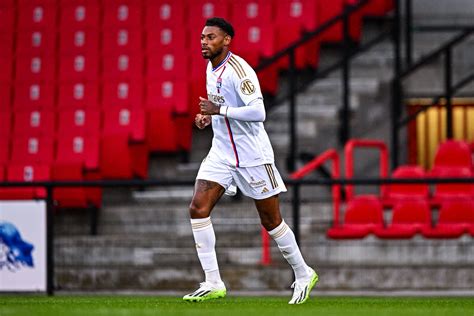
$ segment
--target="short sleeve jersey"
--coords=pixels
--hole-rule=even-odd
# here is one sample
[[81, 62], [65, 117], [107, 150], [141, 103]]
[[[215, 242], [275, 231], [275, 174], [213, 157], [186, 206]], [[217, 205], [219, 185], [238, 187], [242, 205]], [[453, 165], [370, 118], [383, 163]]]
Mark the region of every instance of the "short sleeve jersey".
[[[220, 115], [212, 115], [212, 126], [214, 135], [210, 155], [226, 164], [238, 167], [249, 167], [274, 162], [274, 156], [270, 141], [264, 127], [263, 122], [250, 122], [237, 120]], [[225, 59], [214, 69], [209, 61], [206, 73], [206, 82], [208, 99], [218, 105], [232, 107], [241, 107], [248, 106], [253, 100], [263, 99], [256, 73], [245, 60], [229, 52]]]

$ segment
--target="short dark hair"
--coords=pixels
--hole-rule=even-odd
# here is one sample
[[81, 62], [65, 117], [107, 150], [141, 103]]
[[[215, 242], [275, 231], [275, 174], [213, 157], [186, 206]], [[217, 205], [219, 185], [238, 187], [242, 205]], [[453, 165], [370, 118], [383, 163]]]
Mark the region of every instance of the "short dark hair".
[[218, 27], [222, 30], [232, 38], [234, 37], [235, 33], [233, 26], [227, 21], [225, 19], [218, 17], [214, 17], [206, 20], [206, 22], [205, 26], [214, 26]]

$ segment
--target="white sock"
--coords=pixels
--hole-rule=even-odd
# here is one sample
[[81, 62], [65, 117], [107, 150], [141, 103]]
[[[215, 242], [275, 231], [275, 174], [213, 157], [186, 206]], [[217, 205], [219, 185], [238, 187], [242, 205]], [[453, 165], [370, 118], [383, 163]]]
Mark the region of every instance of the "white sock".
[[220, 285], [222, 282], [219, 271], [215, 249], [215, 241], [216, 243], [215, 235], [210, 217], [200, 219], [190, 219], [197, 252], [200, 262], [205, 273], [206, 282], [209, 282], [213, 284]]
[[294, 272], [296, 280], [304, 280], [310, 277], [310, 268], [305, 262], [296, 241], [294, 234], [288, 225], [283, 220], [280, 225], [268, 232], [270, 236], [274, 239], [278, 246], [283, 256], [291, 266]]

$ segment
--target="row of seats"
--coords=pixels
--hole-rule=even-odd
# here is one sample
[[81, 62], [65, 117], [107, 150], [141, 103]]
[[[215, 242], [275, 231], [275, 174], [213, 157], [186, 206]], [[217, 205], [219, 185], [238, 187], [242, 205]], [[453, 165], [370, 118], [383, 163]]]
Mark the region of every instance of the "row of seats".
[[[428, 238], [457, 238], [465, 234], [470, 234], [474, 237], [474, 183], [457, 183], [435, 184], [433, 192], [430, 192], [430, 185], [423, 183], [418, 184], [399, 184], [381, 185], [381, 195], [363, 195], [351, 196], [347, 203], [342, 224], [336, 223], [327, 233], [328, 237], [337, 239], [362, 238], [372, 234], [380, 238], [411, 238], [418, 234]], [[392, 178], [407, 179], [417, 179], [430, 177], [441, 178], [474, 178], [474, 144], [470, 145], [463, 141], [448, 140], [438, 147], [432, 169], [427, 171], [417, 166], [399, 166], [392, 174]], [[392, 219], [390, 223], [384, 223], [384, 208], [392, 208]], [[439, 209], [438, 220], [434, 220], [434, 211]]]
[[432, 213], [428, 202], [422, 199], [398, 201], [393, 207], [392, 218], [391, 222], [386, 226], [383, 218], [383, 208], [382, 204], [378, 198], [373, 196], [358, 196], [348, 203], [344, 218], [344, 223], [340, 226], [335, 226], [328, 230], [327, 236], [336, 239], [363, 238], [371, 234], [383, 239], [392, 239], [411, 238], [418, 234], [428, 238], [458, 238], [465, 234], [469, 234], [474, 237], [474, 199], [458, 199], [444, 200], [440, 207], [438, 219], [433, 226]]

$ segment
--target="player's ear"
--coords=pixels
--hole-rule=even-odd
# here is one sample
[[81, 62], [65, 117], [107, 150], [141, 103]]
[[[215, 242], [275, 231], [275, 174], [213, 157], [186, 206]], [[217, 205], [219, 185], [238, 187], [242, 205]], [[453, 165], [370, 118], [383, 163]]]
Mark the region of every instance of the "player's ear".
[[230, 35], [226, 34], [224, 38], [224, 45], [230, 45], [232, 38]]

